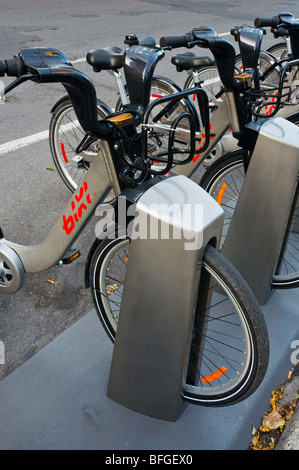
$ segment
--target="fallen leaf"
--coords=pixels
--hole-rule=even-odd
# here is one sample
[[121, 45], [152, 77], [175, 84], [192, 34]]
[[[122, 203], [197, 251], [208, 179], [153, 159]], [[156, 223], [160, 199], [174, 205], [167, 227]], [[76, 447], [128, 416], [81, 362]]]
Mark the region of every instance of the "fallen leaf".
[[111, 295], [118, 290], [119, 286], [117, 283], [113, 283], [115, 284], [109, 285], [106, 287], [106, 292], [109, 294], [107, 295]]
[[285, 422], [285, 421], [281, 416], [276, 410], [273, 410], [272, 412], [265, 416], [264, 416], [262, 424], [263, 427], [266, 428], [276, 429], [282, 426], [284, 426]]
[[45, 169], [49, 170], [54, 171], [54, 168], [52, 167], [48, 167]]
[[282, 395], [281, 391], [284, 390], [281, 388], [280, 390], [276, 390], [272, 392], [272, 398], [270, 399], [270, 403], [273, 410], [276, 410], [277, 408], [277, 402], [281, 397], [282, 399]]

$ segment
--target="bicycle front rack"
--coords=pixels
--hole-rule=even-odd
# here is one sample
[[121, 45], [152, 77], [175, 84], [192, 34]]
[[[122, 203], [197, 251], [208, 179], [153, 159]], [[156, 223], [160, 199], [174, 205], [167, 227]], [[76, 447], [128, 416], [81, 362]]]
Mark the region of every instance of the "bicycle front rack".
[[[168, 134], [168, 142], [167, 149], [153, 155], [149, 154], [149, 158], [155, 162], [159, 162], [166, 163], [161, 170], [150, 169], [151, 173], [158, 175], [168, 173], [171, 169], [173, 165], [184, 165], [192, 161], [195, 151], [197, 140], [201, 141], [202, 137], [197, 138], [197, 132], [201, 131], [199, 123], [199, 119], [195, 108], [188, 98], [191, 94], [197, 100], [201, 121], [204, 125], [205, 129], [204, 131], [205, 139], [201, 147], [201, 152], [203, 152], [208, 148], [210, 141], [210, 128], [208, 99], [206, 93], [201, 89], [196, 87], [191, 89], [179, 92], [175, 94], [156, 99], [148, 107], [144, 116], [143, 129], [143, 148], [145, 155], [151, 147], [148, 143], [148, 139], [150, 135], [159, 140], [159, 135], [163, 136]], [[180, 101], [186, 110], [177, 115], [177, 112]], [[154, 112], [155, 108], [164, 106], [156, 115]], [[181, 144], [181, 148], [175, 146]], [[187, 154], [185, 158], [180, 157]]]

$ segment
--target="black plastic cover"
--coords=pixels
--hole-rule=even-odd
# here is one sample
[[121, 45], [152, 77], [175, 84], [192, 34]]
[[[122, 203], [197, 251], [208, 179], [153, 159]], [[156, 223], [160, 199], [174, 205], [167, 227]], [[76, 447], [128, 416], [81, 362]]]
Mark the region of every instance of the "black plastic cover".
[[124, 69], [131, 107], [141, 112], [144, 112], [149, 103], [150, 99], [151, 82], [155, 68], [159, 60], [161, 60], [164, 56], [164, 52], [156, 48], [152, 48], [141, 45], [134, 45], [125, 50], [124, 56]]
[[261, 48], [261, 44], [263, 37], [263, 31], [256, 28], [252, 28], [248, 26], [244, 26], [238, 30], [238, 39], [241, 56], [244, 70], [256, 70], [258, 65], [258, 61]]

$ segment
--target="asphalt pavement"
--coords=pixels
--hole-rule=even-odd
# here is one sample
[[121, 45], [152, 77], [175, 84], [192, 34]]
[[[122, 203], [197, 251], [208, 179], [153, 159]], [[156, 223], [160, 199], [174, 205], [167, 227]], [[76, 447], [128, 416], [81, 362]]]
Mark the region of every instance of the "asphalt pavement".
[[[219, 33], [228, 32], [235, 24], [252, 23], [256, 16], [274, 15], [282, 11], [290, 11], [299, 18], [298, 3], [271, 1], [271, 10], [266, 0], [247, 3], [211, 0], [207, 2], [173, 0], [161, 2], [157, 0], [129, 0], [121, 3], [116, 0], [86, 1], [75, 0], [43, 2], [36, 0], [21, 0], [17, 2], [1, 0], [0, 58], [9, 58], [23, 49], [41, 46], [54, 47], [65, 53], [78, 68], [89, 75], [95, 83], [99, 98], [113, 107], [116, 101], [116, 87], [113, 77], [106, 73], [94, 74], [84, 60], [87, 50], [115, 45], [124, 48], [123, 40], [126, 34], [134, 32], [140, 37], [152, 36], [158, 40], [163, 35], [183, 34], [198, 25], [210, 25]], [[39, 85], [27, 83], [11, 92], [5, 103], [0, 105], [0, 135], [1, 183], [0, 187], [1, 207], [1, 226], [7, 238], [20, 244], [34, 244], [41, 240], [49, 230], [70, 195], [56, 171], [50, 170], [53, 165], [47, 137], [29, 139], [29, 145], [8, 145], [21, 138], [32, 137], [48, 129], [52, 105], [66, 92], [60, 85]], [[89, 291], [85, 291], [83, 277], [85, 260], [90, 246], [94, 238], [95, 219], [76, 242], [82, 254], [78, 261], [62, 269], [53, 268], [47, 272], [28, 276], [23, 290], [12, 296], [0, 295], [0, 340], [5, 349], [5, 363], [0, 365], [0, 380], [7, 378], [34, 357], [56, 338], [90, 313], [93, 307]], [[170, 62], [171, 52], [159, 64], [157, 73], [173, 78], [179, 85], [184, 82], [185, 76], [175, 72]], [[268, 35], [263, 39], [265, 48], [273, 43], [273, 38]], [[2, 82], [7, 83], [12, 79], [6, 78]]]

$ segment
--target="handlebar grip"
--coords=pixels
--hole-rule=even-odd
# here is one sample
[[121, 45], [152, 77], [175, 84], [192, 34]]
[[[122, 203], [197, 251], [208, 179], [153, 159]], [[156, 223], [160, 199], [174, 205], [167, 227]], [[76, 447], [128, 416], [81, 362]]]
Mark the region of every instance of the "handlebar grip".
[[13, 59], [9, 59], [5, 60], [7, 67], [7, 75], [10, 76], [16, 77], [20, 77], [20, 76], [28, 73], [27, 68], [23, 60], [19, 55], [15, 55]]
[[15, 58], [11, 59], [6, 59], [5, 61], [7, 68], [7, 72], [5, 73], [9, 76], [18, 77], [18, 66], [17, 62]]
[[279, 23], [279, 18], [276, 16], [275, 16], [271, 18], [256, 18], [254, 22], [255, 27], [258, 28], [269, 26], [270, 27], [274, 27], [278, 25]]
[[173, 48], [176, 48], [185, 47], [188, 45], [188, 41], [186, 37], [187, 36], [166, 36], [168, 37], [164, 37], [160, 38], [160, 45], [161, 47], [165, 47], [169, 46]]
[[14, 58], [10, 59], [5, 59], [4, 61], [0, 61], [0, 76], [6, 76], [4, 75], [15, 77], [19, 77], [22, 75], [27, 73], [27, 69], [21, 57], [19, 56], [14, 56]]
[[0, 61], [0, 75], [1, 77], [5, 76], [7, 69], [7, 68], [4, 62], [2, 61]]

